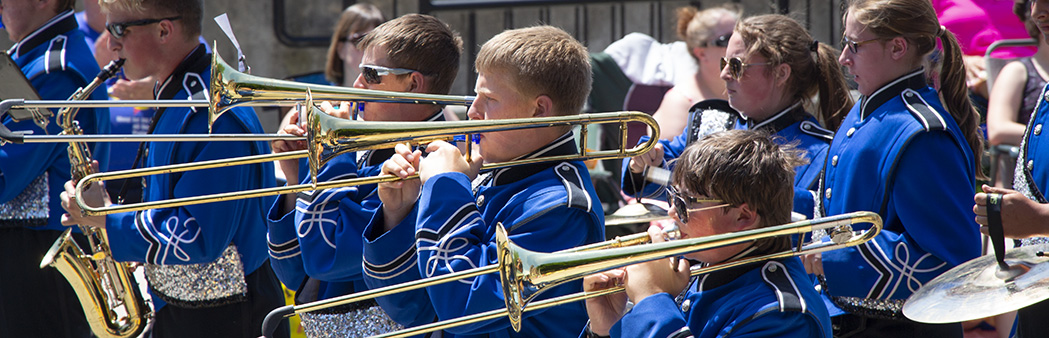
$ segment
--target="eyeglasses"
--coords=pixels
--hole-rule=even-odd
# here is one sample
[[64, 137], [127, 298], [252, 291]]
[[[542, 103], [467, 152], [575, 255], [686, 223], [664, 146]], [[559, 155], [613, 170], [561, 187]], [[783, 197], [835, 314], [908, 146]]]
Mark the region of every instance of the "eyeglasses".
[[729, 67], [729, 75], [734, 79], [738, 81], [741, 78], [746, 67], [753, 66], [768, 65], [768, 62], [760, 63], [752, 63], [748, 64], [743, 62], [743, 60], [739, 57], [735, 57], [728, 59], [722, 57], [720, 60], [720, 66], [723, 70], [727, 64]]
[[171, 21], [181, 19], [180, 15], [175, 17], [164, 18], [156, 19], [147, 19], [137, 20], [120, 23], [116, 23], [108, 24], [106, 27], [109, 33], [115, 38], [119, 39], [123, 37], [126, 33], [126, 28], [134, 26], [140, 26], [158, 23], [162, 21], [167, 20]]
[[884, 39], [882, 38], [874, 38], [866, 40], [860, 41], [854, 41], [843, 35], [841, 40], [841, 44], [843, 48], [847, 48], [851, 53], [856, 54], [859, 46], [868, 43]]
[[732, 34], [730, 33], [728, 34], [722, 35], [710, 42], [710, 46], [711, 45], [718, 47], [727, 47], [730, 38], [731, 38]]
[[400, 75], [409, 74], [417, 71], [408, 69], [398, 68], [390, 68], [372, 65], [360, 64], [359, 67], [366, 82], [373, 85], [381, 83], [383, 76], [390, 75]]
[[[688, 223], [688, 216], [690, 212], [712, 209], [728, 206], [730, 205], [722, 202], [725, 201], [718, 199], [701, 199], [682, 195], [677, 189], [672, 186], [668, 187], [668, 195], [670, 198], [671, 204], [682, 223]], [[703, 202], [722, 203], [718, 205], [699, 208], [688, 209], [688, 205], [691, 203], [705, 203]]]

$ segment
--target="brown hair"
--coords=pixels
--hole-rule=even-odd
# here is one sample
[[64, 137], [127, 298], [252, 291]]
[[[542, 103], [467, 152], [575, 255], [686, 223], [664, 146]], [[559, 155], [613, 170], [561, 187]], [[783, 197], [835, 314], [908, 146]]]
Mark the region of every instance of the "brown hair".
[[748, 53], [759, 53], [766, 58], [771, 66], [766, 68], [766, 72], [772, 72], [775, 65], [786, 64], [791, 67], [791, 74], [785, 86], [785, 92], [790, 93], [795, 101], [809, 102], [818, 93], [819, 110], [815, 116], [830, 130], [836, 130], [853, 104], [842, 70], [837, 61], [838, 51], [826, 44], [815, 41], [809, 33], [795, 20], [783, 15], [774, 14], [750, 17], [738, 22], [734, 30], [740, 34]]
[[119, 8], [126, 11], [140, 13], [153, 12], [159, 17], [173, 17], [178, 16], [180, 19], [172, 21], [182, 26], [186, 33], [186, 40], [197, 40], [202, 30], [202, 18], [203, 12], [201, 0], [100, 0], [100, 6], [103, 13], [108, 12], [110, 8]]
[[428, 79], [432, 79], [429, 94], [448, 94], [457, 74], [462, 50], [462, 41], [458, 33], [445, 23], [432, 16], [421, 14], [407, 14], [398, 18], [385, 22], [366, 35], [358, 44], [359, 49], [364, 50], [373, 46], [380, 46], [387, 49], [387, 57], [393, 67], [411, 69], [424, 74]]
[[512, 78], [512, 83], [518, 84], [518, 91], [527, 95], [546, 95], [553, 100], [555, 115], [564, 115], [579, 114], [591, 90], [592, 80], [591, 66], [586, 48], [565, 31], [551, 26], [538, 26], [505, 31], [493, 37], [482, 46], [475, 61], [475, 66], [479, 73], [488, 73], [492, 71], [506, 71]]
[[[59, 0], [57, 1], [56, 2], [56, 7], [57, 13], [59, 13], [68, 10], [74, 9], [76, 1], [77, 0]], [[86, 0], [89, 1], [94, 1], [92, 0]]]
[[1019, 17], [1020, 21], [1024, 23], [1025, 28], [1030, 37], [1035, 39], [1041, 42], [1041, 33], [1036, 24], [1030, 17], [1031, 8], [1031, 4], [1030, 0], [1014, 0], [1013, 12]]
[[[806, 163], [802, 152], [791, 145], [779, 146], [775, 138], [762, 131], [744, 130], [731, 130], [712, 134], [695, 142], [687, 147], [677, 160], [670, 179], [683, 195], [702, 195], [719, 199], [732, 206], [747, 204], [761, 217], [762, 223], [759, 228], [790, 223], [794, 191], [793, 184], [796, 166]], [[785, 250], [790, 246], [790, 238], [782, 236], [755, 242], [760, 254]]]
[[970, 101], [966, 84], [966, 70], [962, 60], [962, 52], [954, 34], [940, 26], [934, 9], [928, 0], [852, 0], [846, 15], [854, 15], [854, 19], [880, 38], [903, 37], [913, 46], [920, 58], [925, 59], [936, 47], [938, 37], [943, 46], [942, 69], [940, 73], [940, 93], [944, 106], [957, 123], [970, 146], [974, 159], [973, 165], [977, 179], [985, 179], [980, 162], [983, 146], [983, 138], [979, 129], [979, 116]]
[[351, 43], [350, 39], [371, 29], [383, 23], [385, 19], [383, 15], [379, 9], [373, 5], [364, 3], [358, 3], [346, 8], [342, 13], [334, 29], [327, 55], [325, 74], [326, 79], [330, 82], [341, 85], [344, 79], [344, 64], [338, 53], [338, 46], [340, 42]]
[[691, 51], [693, 48], [702, 47], [706, 47], [711, 40], [715, 38], [713, 29], [718, 23], [720, 18], [726, 16], [731, 16], [736, 19], [740, 17], [741, 9], [738, 4], [729, 2], [716, 7], [700, 10], [694, 6], [681, 7], [676, 10], [677, 18], [677, 35], [684, 41]]

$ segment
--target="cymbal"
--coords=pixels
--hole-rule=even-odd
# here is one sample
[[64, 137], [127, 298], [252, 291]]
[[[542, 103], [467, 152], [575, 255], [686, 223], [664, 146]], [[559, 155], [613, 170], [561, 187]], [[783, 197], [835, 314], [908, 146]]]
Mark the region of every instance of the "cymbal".
[[903, 307], [903, 312], [906, 317], [912, 320], [925, 323], [951, 323], [983, 318], [1017, 310], [1044, 300], [1049, 299], [1049, 263], [1049, 257], [1036, 255], [1040, 252], [1049, 252], [1049, 244], [1043, 244], [1010, 249], [1005, 253], [1005, 262], [1018, 271], [1018, 275], [1012, 278], [1001, 278], [997, 276], [999, 268], [994, 255], [985, 255], [966, 262], [944, 273], [924, 285], [907, 300]]
[[641, 202], [643, 203], [637, 203], [629, 204], [617, 210], [612, 214], [605, 218], [605, 226], [614, 226], [638, 223], [645, 223], [657, 220], [669, 219], [670, 217], [666, 210], [654, 204]]

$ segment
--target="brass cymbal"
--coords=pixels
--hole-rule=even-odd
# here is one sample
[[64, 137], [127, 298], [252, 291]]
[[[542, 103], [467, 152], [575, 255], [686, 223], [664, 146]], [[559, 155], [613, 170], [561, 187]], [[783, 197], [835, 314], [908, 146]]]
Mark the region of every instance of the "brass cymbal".
[[1005, 261], [1019, 274], [1012, 278], [1002, 278], [997, 276], [999, 268], [994, 255], [985, 255], [966, 262], [946, 272], [924, 285], [907, 300], [903, 307], [903, 312], [906, 317], [912, 320], [925, 323], [951, 323], [983, 318], [1017, 310], [1049, 298], [1049, 257], [1037, 255], [1041, 252], [1049, 252], [1049, 244], [1042, 244], [1011, 249], [1006, 252]]
[[670, 217], [665, 209], [657, 205], [649, 203], [641, 202], [626, 205], [605, 218], [605, 226], [614, 226], [638, 223], [645, 223], [656, 220], [669, 219]]

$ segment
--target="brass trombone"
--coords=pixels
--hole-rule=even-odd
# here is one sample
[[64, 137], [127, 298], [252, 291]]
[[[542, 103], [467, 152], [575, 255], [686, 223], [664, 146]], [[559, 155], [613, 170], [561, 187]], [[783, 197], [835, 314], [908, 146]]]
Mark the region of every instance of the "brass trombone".
[[[496, 238], [499, 261], [497, 265], [492, 265], [385, 287], [305, 304], [281, 307], [270, 312], [264, 320], [262, 332], [268, 337], [284, 317], [384, 296], [492, 273], [499, 272], [506, 304], [505, 308], [439, 322], [385, 334], [378, 337], [405, 337], [508, 316], [513, 328], [519, 331], [523, 312], [555, 306], [623, 291], [622, 287], [560, 296], [529, 304], [537, 295], [552, 287], [595, 273], [642, 262], [773, 237], [805, 234], [817, 230], [827, 230], [832, 238], [829, 242], [818, 241], [782, 252], [732, 261], [702, 268], [694, 268], [690, 271], [693, 276], [761, 261], [823, 252], [858, 245], [873, 239], [882, 229], [882, 219], [877, 213], [862, 211], [781, 225], [705, 237], [679, 240], [650, 244], [646, 233], [632, 235], [626, 247], [620, 239], [552, 253], [538, 253], [523, 249], [509, 241], [505, 230], [500, 224], [496, 230]], [[870, 223], [871, 227], [866, 230], [853, 232], [851, 224]]]
[[[643, 122], [658, 133], [658, 126], [654, 119], [647, 114], [638, 112], [625, 112], [575, 115], [540, 118], [441, 122], [374, 122], [346, 120], [330, 116], [311, 105], [306, 105], [311, 108], [307, 119], [308, 131], [307, 136], [308, 150], [234, 158], [92, 174], [85, 177], [76, 185], [75, 193], [77, 202], [86, 215], [99, 215], [188, 205], [276, 195], [312, 190], [380, 183], [401, 180], [395, 176], [365, 177], [324, 182], [316, 182], [316, 173], [322, 165], [335, 156], [349, 152], [381, 148], [389, 148], [400, 142], [423, 143], [435, 140], [449, 140], [458, 135], [531, 128], [583, 125], [595, 123], [618, 123], [624, 131], [628, 122]], [[251, 164], [308, 157], [313, 179], [312, 183], [171, 199], [122, 205], [115, 205], [99, 207], [86, 205], [82, 194], [91, 182], [165, 174], [230, 166]], [[630, 149], [622, 148], [611, 150], [589, 151], [583, 141], [578, 155], [554, 156], [485, 164], [481, 170], [548, 161], [603, 159], [637, 156], [653, 148], [656, 142], [652, 140]], [[586, 140], [586, 128], [581, 128], [581, 139]]]

